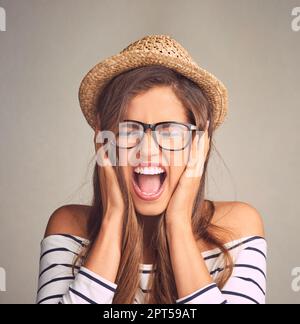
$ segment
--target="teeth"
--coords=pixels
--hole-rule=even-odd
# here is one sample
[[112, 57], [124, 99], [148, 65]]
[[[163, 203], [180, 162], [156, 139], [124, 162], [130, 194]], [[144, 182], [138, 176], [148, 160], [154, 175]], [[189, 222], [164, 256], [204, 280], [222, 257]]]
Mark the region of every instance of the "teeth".
[[163, 169], [159, 167], [138, 167], [134, 169], [134, 172], [141, 174], [147, 174], [151, 175], [164, 173], [165, 172], [164, 169]]

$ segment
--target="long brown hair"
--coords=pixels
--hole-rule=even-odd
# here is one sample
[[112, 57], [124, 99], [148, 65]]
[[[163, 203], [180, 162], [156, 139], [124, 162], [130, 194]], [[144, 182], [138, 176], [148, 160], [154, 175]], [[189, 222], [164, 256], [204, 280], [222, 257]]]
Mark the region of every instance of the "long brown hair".
[[[171, 87], [186, 109], [187, 116], [190, 122], [196, 125], [201, 129], [205, 128], [207, 120], [213, 121], [213, 109], [199, 87], [192, 81], [175, 71], [159, 65], [137, 67], [116, 76], [107, 83], [98, 100], [97, 109], [100, 119], [99, 129], [116, 131], [125, 113], [127, 105], [133, 97], [150, 89], [157, 86], [167, 86]], [[116, 279], [117, 289], [113, 299], [113, 303], [126, 304], [134, 303], [135, 294], [139, 286], [140, 275], [139, 268], [143, 254], [143, 235], [142, 224], [135, 212], [133, 201], [126, 185], [125, 179], [121, 166], [114, 166], [126, 206], [124, 218], [121, 260]], [[211, 223], [215, 211], [215, 207], [212, 201], [204, 200], [205, 183], [207, 172], [207, 166], [213, 144], [213, 123], [209, 122], [208, 135], [210, 139], [210, 145], [204, 165], [203, 174], [193, 208], [192, 221], [193, 232], [196, 239], [217, 247], [224, 253], [224, 269], [216, 280], [217, 285], [222, 288], [232, 273], [233, 264], [230, 254], [224, 246], [224, 233], [227, 229], [216, 226]], [[153, 236], [151, 245], [155, 258], [153, 266], [156, 270], [155, 274], [150, 276], [148, 289], [149, 293], [145, 303], [168, 304], [175, 303], [178, 297], [170, 257], [167, 239], [164, 212], [160, 217], [157, 229]], [[88, 232], [90, 244], [81, 254], [81, 261], [86, 258], [97, 236], [102, 223], [103, 209], [104, 204], [102, 200], [98, 172], [98, 166], [96, 162], [93, 175], [93, 198], [88, 217]]]

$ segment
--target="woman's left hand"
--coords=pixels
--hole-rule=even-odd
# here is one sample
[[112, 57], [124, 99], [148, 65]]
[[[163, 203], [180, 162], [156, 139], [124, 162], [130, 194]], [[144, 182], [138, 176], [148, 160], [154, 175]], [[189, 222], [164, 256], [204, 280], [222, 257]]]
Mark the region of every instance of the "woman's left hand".
[[192, 142], [192, 146], [190, 151], [189, 158], [186, 168], [182, 174], [175, 190], [170, 199], [166, 212], [166, 221], [167, 227], [174, 224], [180, 226], [191, 225], [192, 210], [195, 198], [198, 191], [201, 180], [206, 155], [208, 148], [208, 137], [207, 135], [208, 123], [204, 134], [203, 132], [197, 132]]

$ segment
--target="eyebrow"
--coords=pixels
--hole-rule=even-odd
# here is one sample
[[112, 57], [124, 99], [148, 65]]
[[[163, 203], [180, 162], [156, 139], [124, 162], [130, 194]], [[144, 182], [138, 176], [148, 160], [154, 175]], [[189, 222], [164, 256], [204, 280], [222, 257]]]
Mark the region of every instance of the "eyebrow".
[[129, 121], [134, 122], [138, 122], [148, 124], [166, 123], [171, 123], [173, 122], [178, 123], [189, 124], [192, 122], [185, 120], [187, 121], [180, 121], [172, 119], [167, 120], [163, 121], [158, 121], [154, 123], [150, 123], [141, 121], [140, 120], [132, 119], [125, 119], [120, 122], [123, 122]]

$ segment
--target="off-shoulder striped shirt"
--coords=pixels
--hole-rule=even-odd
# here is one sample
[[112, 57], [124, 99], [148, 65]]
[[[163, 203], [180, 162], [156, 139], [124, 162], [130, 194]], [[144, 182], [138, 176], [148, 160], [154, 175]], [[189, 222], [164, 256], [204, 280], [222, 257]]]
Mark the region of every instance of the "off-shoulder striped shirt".
[[[118, 285], [82, 266], [75, 269], [75, 277], [72, 273], [72, 266], [74, 259], [84, 245], [89, 244], [88, 240], [74, 235], [56, 234], [44, 238], [41, 243], [41, 250], [37, 296], [36, 303], [41, 304], [75, 304], [79, 303], [90, 304], [111, 304]], [[257, 236], [248, 236], [224, 244], [232, 256], [234, 263], [233, 273], [221, 291], [215, 283], [202, 287], [190, 294], [175, 301], [179, 304], [264, 304], [266, 297], [266, 264], [267, 244], [264, 238]], [[224, 261], [223, 254], [218, 247], [201, 253], [214, 282], [224, 269]], [[148, 280], [151, 273], [156, 271], [151, 264], [140, 264], [140, 286], [136, 294], [134, 304], [143, 304], [147, 291]]]

